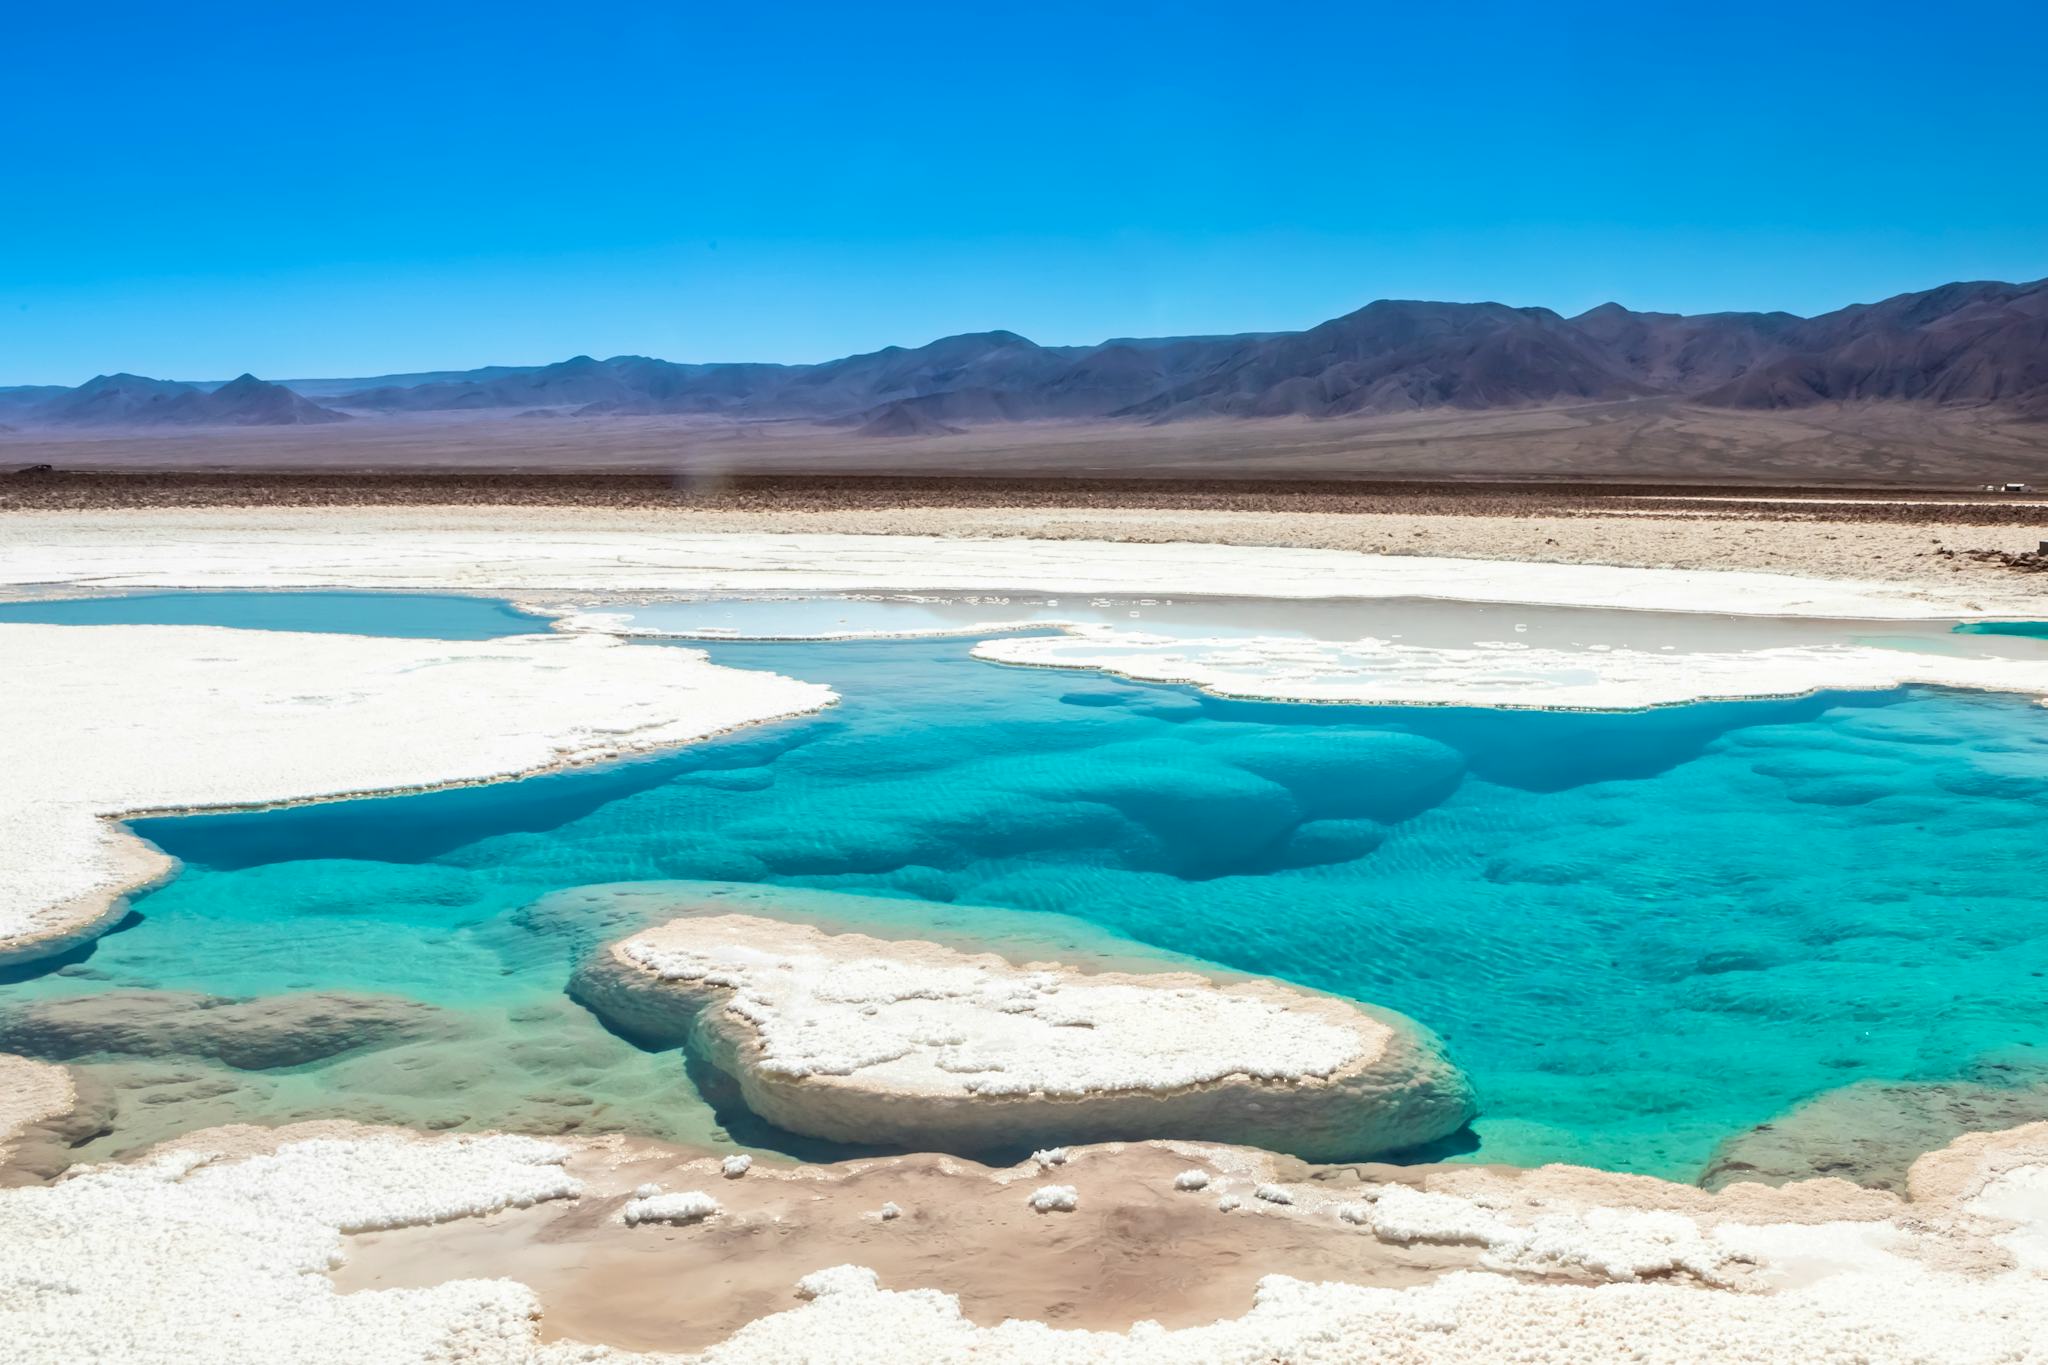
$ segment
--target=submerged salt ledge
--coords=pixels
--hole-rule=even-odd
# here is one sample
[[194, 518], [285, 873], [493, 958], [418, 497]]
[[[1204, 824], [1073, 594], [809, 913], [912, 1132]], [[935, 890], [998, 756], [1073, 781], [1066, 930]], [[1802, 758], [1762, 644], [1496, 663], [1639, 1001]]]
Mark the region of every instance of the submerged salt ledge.
[[750, 1109], [787, 1130], [830, 1140], [983, 1151], [1053, 1138], [1202, 1137], [1251, 1142], [1312, 1157], [1348, 1159], [1420, 1144], [1458, 1130], [1474, 1110], [1469, 1088], [1424, 1030], [1399, 1016], [1370, 1014], [1350, 1002], [1260, 980], [1225, 986], [1195, 974], [1091, 974], [1053, 963], [1025, 967], [924, 942], [892, 942], [747, 915], [685, 917], [616, 944], [578, 973], [575, 995], [605, 1018], [636, 1036], [689, 1045], [737, 1081]]
[[1005, 664], [1105, 672], [1141, 681], [1192, 685], [1226, 696], [1268, 700], [1399, 705], [1480, 705], [1599, 710], [1625, 710], [1706, 700], [1795, 696], [1830, 690], [1885, 690], [1913, 684], [2048, 695], [2048, 660], [1951, 656], [1848, 644], [1722, 652], [1614, 650], [1584, 651], [1528, 647], [1509, 641], [1468, 648], [1422, 647], [1375, 639], [1339, 642], [1273, 637], [1173, 638], [1099, 626], [1080, 626], [1066, 635], [985, 640], [973, 648], [975, 657]]
[[637, 648], [594, 637], [533, 636], [472, 643], [182, 627], [82, 626], [0, 625], [0, 655], [8, 659], [12, 689], [0, 725], [0, 898], [0, 961], [55, 952], [102, 929], [116, 896], [163, 874], [167, 860], [109, 821], [126, 813], [285, 802], [492, 780], [700, 739], [749, 723], [816, 710], [835, 699], [824, 686], [712, 665], [699, 651]]

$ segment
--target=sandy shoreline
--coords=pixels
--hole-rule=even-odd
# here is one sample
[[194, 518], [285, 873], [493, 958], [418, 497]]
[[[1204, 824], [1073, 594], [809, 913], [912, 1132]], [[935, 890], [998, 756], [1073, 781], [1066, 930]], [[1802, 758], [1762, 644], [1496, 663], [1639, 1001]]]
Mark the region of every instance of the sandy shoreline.
[[[440, 1136], [330, 1123], [197, 1132], [133, 1163], [87, 1168], [54, 1185], [0, 1190], [0, 1223], [17, 1292], [0, 1292], [0, 1325], [19, 1359], [101, 1350], [139, 1363], [188, 1359], [201, 1341], [217, 1360], [567, 1362], [1010, 1361], [1352, 1360], [1367, 1341], [1375, 1358], [1409, 1362], [1744, 1359], [2005, 1362], [2035, 1358], [2048, 1327], [2048, 1124], [1963, 1138], [1915, 1163], [1905, 1198], [1829, 1179], [1716, 1192], [1577, 1168], [1310, 1166], [1246, 1148], [1158, 1142], [1075, 1147], [1003, 1168], [928, 1156], [734, 1168], [717, 1158], [636, 1141]], [[624, 1210], [671, 1195], [693, 1213], [674, 1222], [630, 1222]], [[1048, 1187], [1066, 1198], [1043, 1212]]]

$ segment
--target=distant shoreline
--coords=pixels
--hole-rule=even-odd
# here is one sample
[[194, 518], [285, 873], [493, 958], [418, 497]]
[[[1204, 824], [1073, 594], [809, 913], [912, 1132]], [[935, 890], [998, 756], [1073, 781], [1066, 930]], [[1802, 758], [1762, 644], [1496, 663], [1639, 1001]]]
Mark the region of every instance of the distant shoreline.
[[1981, 487], [1819, 482], [1800, 484], [1686, 480], [1632, 481], [1585, 478], [1453, 479], [1279, 475], [1258, 478], [765, 473], [699, 478], [641, 471], [234, 469], [87, 469], [56, 466], [47, 471], [0, 467], [0, 512], [232, 507], [555, 506], [599, 509], [725, 512], [829, 512], [927, 508], [1157, 511], [1494, 517], [1613, 515], [1674, 515], [1942, 525], [2048, 527], [2048, 490], [2024, 495], [1982, 492]]

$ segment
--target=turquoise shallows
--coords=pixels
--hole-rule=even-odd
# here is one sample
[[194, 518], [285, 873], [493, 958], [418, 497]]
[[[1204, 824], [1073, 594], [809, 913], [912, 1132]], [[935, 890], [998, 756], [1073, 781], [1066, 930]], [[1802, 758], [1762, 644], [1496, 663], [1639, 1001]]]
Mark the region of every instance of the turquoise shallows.
[[549, 618], [524, 612], [498, 599], [450, 594], [331, 591], [240, 591], [199, 593], [151, 592], [107, 597], [53, 598], [0, 602], [0, 622], [74, 625], [203, 625], [251, 629], [286, 630], [412, 638], [479, 640], [548, 631]]
[[1086, 675], [984, 665], [948, 641], [711, 646], [718, 661], [832, 683], [845, 699], [830, 711], [651, 760], [518, 783], [281, 811], [142, 821], [137, 828], [187, 863], [181, 876], [138, 902], [141, 921], [65, 971], [2, 989], [19, 997], [139, 985], [241, 996], [314, 988], [391, 992], [451, 1008], [468, 1029], [459, 1042], [311, 1067], [274, 1084], [346, 1112], [407, 1119], [471, 1086], [458, 1115], [476, 1124], [520, 1117], [520, 1093], [593, 1096], [589, 1121], [696, 1137], [710, 1129], [676, 1059], [637, 1053], [564, 1006], [559, 991], [582, 940], [573, 903], [540, 917], [520, 909], [549, 892], [616, 880], [693, 879], [779, 884], [1081, 917], [1113, 935], [1403, 1010], [1441, 1033], [1482, 1094], [1474, 1160], [1579, 1162], [1690, 1179], [1720, 1140], [1812, 1094], [1866, 1078], [1954, 1078], [1987, 1057], [2028, 1066], [2047, 1036], [2048, 715], [2024, 698], [1916, 691], [1691, 706], [1627, 715], [1249, 704]]
[[2048, 638], [2048, 621], [1967, 621], [1958, 624], [1953, 628], [1954, 632], [1963, 634], [2004, 635], [2032, 638]]

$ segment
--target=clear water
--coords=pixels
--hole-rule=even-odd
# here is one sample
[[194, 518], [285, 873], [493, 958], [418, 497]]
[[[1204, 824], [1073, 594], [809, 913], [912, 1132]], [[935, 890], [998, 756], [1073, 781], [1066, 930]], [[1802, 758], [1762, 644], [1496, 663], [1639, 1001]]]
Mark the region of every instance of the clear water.
[[2048, 638], [2048, 621], [1973, 621], [1960, 623], [1954, 627], [1955, 633], [1985, 635], [2002, 635], [2029, 638]]
[[479, 640], [548, 631], [551, 619], [522, 611], [501, 600], [448, 594], [324, 591], [242, 591], [202, 593], [155, 592], [84, 598], [44, 598], [0, 603], [0, 622], [72, 625], [207, 625], [250, 629], [293, 630], [408, 638]]
[[279, 1074], [238, 1075], [162, 1062], [141, 1079], [157, 1112], [207, 1118], [339, 1112], [438, 1124], [622, 1127], [699, 1140], [722, 1132], [673, 1057], [640, 1053], [600, 1030], [559, 992], [577, 953], [656, 909], [661, 898], [570, 890], [598, 883], [681, 879], [830, 890], [896, 899], [834, 904], [834, 915], [911, 925], [921, 902], [952, 909], [951, 932], [1006, 941], [1042, 922], [1070, 941], [1144, 944], [1402, 1009], [1440, 1032], [1479, 1086], [1484, 1109], [1469, 1158], [1524, 1163], [1561, 1159], [1689, 1179], [1721, 1140], [1821, 1091], [1867, 1079], [1950, 1079], [1990, 1058], [2029, 1069], [2047, 1036], [2048, 926], [2040, 832], [2048, 815], [2048, 714], [2022, 699], [1914, 690], [1600, 715], [1234, 703], [1177, 689], [980, 664], [955, 640], [711, 646], [718, 661], [832, 683], [845, 698], [834, 710], [653, 760], [499, 786], [286, 810], [141, 822], [141, 832], [186, 862], [181, 876], [138, 901], [139, 920], [59, 970], [1, 988], [13, 999], [134, 985], [242, 996], [331, 988], [394, 993], [444, 1008], [448, 1037]]

